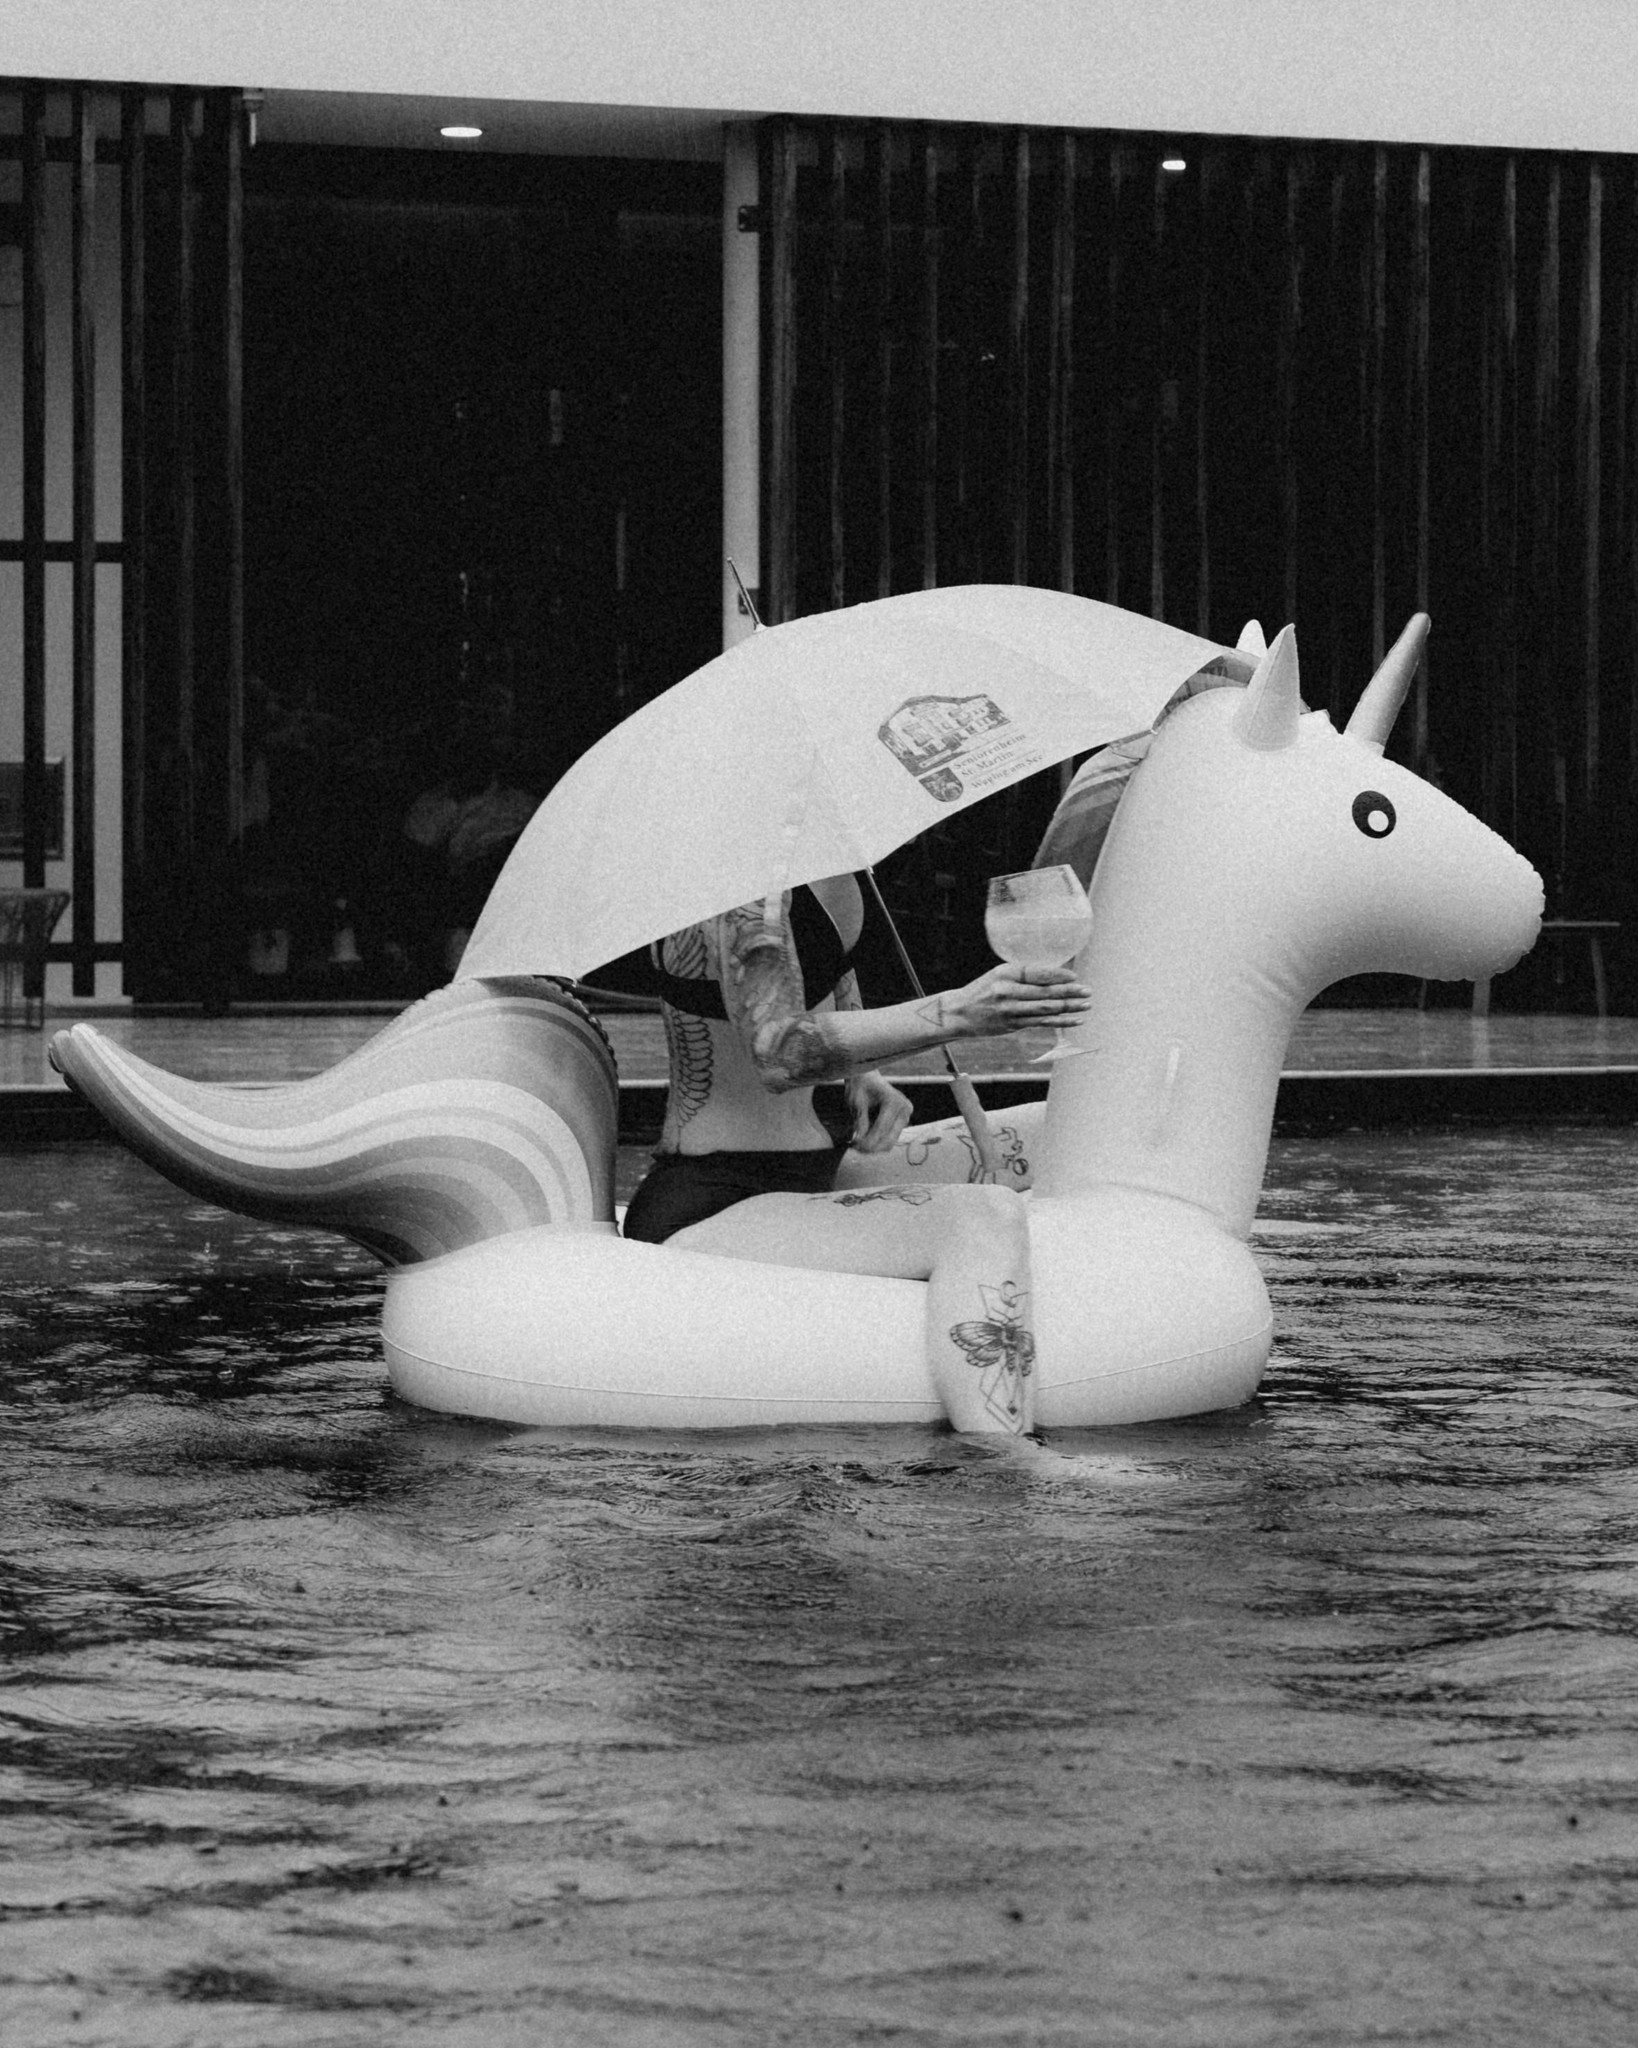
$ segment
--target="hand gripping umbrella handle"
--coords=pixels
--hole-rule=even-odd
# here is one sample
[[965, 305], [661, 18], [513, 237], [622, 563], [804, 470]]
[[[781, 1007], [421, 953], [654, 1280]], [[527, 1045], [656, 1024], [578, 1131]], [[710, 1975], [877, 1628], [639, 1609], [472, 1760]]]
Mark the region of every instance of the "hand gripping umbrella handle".
[[[970, 1078], [963, 1072], [946, 1044], [941, 1049], [947, 1069], [952, 1095], [969, 1131], [985, 1174], [992, 1183], [999, 1182], [1002, 1170], [1000, 1158], [984, 1112]], [[883, 899], [872, 870], [868, 867], [863, 871], [878, 912], [886, 924], [914, 993], [918, 999], [925, 997], [925, 991], [895, 923]]]
[[970, 1134], [987, 1178], [992, 1183], [999, 1183], [1001, 1176], [1001, 1161], [987, 1119], [972, 1082], [945, 1047], [944, 1052], [951, 1092]]

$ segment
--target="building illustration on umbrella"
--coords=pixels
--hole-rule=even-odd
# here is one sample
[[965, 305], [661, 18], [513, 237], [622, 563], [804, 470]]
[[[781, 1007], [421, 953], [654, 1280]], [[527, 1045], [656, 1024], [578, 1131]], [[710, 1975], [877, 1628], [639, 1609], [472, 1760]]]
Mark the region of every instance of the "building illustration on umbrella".
[[1012, 723], [993, 699], [983, 694], [961, 697], [925, 695], [909, 699], [878, 727], [878, 738], [937, 801], [954, 802], [965, 788], [951, 765], [987, 734]]

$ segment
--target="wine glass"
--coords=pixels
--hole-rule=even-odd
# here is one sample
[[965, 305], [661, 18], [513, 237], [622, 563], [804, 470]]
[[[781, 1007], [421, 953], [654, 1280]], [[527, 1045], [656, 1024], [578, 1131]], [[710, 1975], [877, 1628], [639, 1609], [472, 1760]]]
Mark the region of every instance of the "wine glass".
[[[1026, 969], [1058, 966], [1076, 957], [1090, 935], [1092, 920], [1089, 899], [1073, 868], [1065, 864], [994, 877], [989, 881], [985, 928], [991, 948], [1004, 960]], [[1064, 1026], [1054, 1027], [1054, 1043], [1031, 1063], [1047, 1063], [1074, 1050], [1059, 1043]]]

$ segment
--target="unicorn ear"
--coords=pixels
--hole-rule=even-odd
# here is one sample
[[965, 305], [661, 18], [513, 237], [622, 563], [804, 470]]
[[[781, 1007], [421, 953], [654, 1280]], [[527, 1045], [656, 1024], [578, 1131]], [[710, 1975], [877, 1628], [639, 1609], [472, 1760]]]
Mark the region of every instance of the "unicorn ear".
[[1293, 626], [1283, 627], [1268, 652], [1262, 657], [1232, 720], [1232, 729], [1245, 744], [1260, 751], [1273, 751], [1295, 744], [1301, 710], [1299, 663]]
[[1267, 643], [1260, 622], [1252, 618], [1244, 626], [1236, 643], [1236, 650], [1260, 660], [1267, 652]]

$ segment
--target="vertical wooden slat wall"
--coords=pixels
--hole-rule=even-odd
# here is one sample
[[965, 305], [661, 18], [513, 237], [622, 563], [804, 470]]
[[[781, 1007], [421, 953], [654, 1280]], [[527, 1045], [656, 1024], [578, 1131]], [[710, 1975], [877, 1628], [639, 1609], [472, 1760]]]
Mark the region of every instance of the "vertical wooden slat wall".
[[196, 169], [196, 130], [201, 111], [201, 94], [173, 94], [170, 105], [170, 258], [168, 279], [170, 359], [164, 441], [173, 526], [167, 558], [172, 641], [168, 696], [174, 713], [171, 786], [170, 895], [179, 940], [195, 974], [203, 943], [186, 879], [197, 866], [197, 803], [199, 780], [195, 736], [197, 502], [194, 423], [197, 404], [197, 314], [195, 288], [198, 201]]
[[1174, 495], [1168, 488], [1171, 471], [1171, 420], [1177, 387], [1166, 346], [1167, 307], [1164, 282], [1172, 225], [1168, 220], [1168, 175], [1158, 163], [1151, 171], [1152, 239], [1148, 269], [1150, 281], [1149, 338], [1152, 353], [1143, 397], [1148, 420], [1149, 492], [1149, 588], [1147, 609], [1154, 618], [1165, 618], [1170, 610], [1167, 573]]
[[1603, 168], [1595, 158], [1588, 166], [1577, 360], [1575, 431], [1579, 540], [1582, 569], [1580, 600], [1582, 632], [1580, 799], [1589, 814], [1599, 789], [1601, 726], [1600, 630], [1602, 501], [1601, 449]]
[[[45, 321], [46, 224], [46, 106], [43, 92], [25, 91], [22, 102], [23, 288], [22, 321], [22, 677], [23, 699], [23, 886], [43, 887], [46, 873], [46, 788], [45, 485], [46, 454]], [[44, 991], [40, 963], [31, 961], [26, 972], [25, 995], [34, 999]]]
[[[1510, 157], [1503, 166], [1495, 221], [1488, 237], [1477, 231], [1472, 239], [1482, 250], [1488, 244], [1491, 258], [1483, 287], [1486, 333], [1481, 353], [1482, 418], [1477, 481], [1481, 521], [1478, 558], [1480, 587], [1493, 594], [1494, 629], [1489, 652], [1482, 804], [1487, 818], [1509, 839], [1517, 836], [1519, 813], [1519, 747], [1518, 714], [1520, 666], [1517, 628], [1520, 555], [1519, 505], [1520, 409], [1517, 163]], [[1474, 209], [1474, 229], [1482, 230], [1482, 192]]]
[[826, 343], [830, 358], [828, 503], [830, 560], [830, 603], [833, 609], [846, 602], [846, 523], [843, 456], [849, 421], [847, 398], [846, 353], [849, 324], [847, 316], [846, 147], [843, 129], [834, 125], [829, 136], [829, 248]]
[[1075, 589], [1074, 311], [1077, 199], [1076, 137], [1068, 132], [1059, 138], [1056, 156], [1053, 221], [1047, 470], [1047, 527], [1050, 538], [1050, 580], [1063, 590]]
[[795, 616], [804, 608], [795, 589], [796, 559], [797, 489], [793, 463], [796, 438], [796, 245], [797, 123], [785, 120], [772, 125], [767, 141], [768, 163], [763, 181], [768, 281], [766, 296], [766, 542], [764, 573], [768, 594], [763, 616], [770, 625]]
[[[1532, 613], [1522, 628], [1543, 686], [1535, 707], [1535, 748], [1550, 770], [1550, 789], [1546, 797], [1550, 823], [1540, 862], [1550, 892], [1563, 891], [1568, 851], [1568, 786], [1563, 724], [1563, 594], [1560, 582], [1560, 527], [1561, 437], [1557, 429], [1560, 406], [1562, 165], [1554, 161], [1546, 166], [1536, 297], [1535, 365], [1530, 423], [1532, 459], [1530, 576], [1527, 592]], [[1534, 810], [1543, 807], [1539, 789]]]
[[193, 650], [192, 707], [195, 777], [193, 811], [201, 858], [194, 877], [195, 914], [200, 935], [200, 994], [214, 1005], [227, 1001], [242, 940], [236, 915], [236, 851], [242, 838], [243, 554], [241, 323], [242, 296], [241, 117], [236, 94], [214, 90], [201, 96], [196, 164], [198, 225], [193, 247], [197, 354], [193, 364], [191, 418], [194, 440], [189, 489], [196, 519], [191, 549]]
[[[870, 310], [876, 333], [871, 448], [877, 568], [874, 595], [890, 595], [894, 586], [893, 514], [894, 507], [892, 434], [896, 360], [893, 277], [893, 170], [894, 136], [891, 124], [879, 123], [872, 134], [873, 183], [870, 222], [874, 285]], [[786, 244], [782, 253], [787, 261], [794, 261], [794, 242]]]
[[1213, 351], [1210, 340], [1210, 324], [1216, 309], [1217, 272], [1213, 262], [1213, 245], [1205, 227], [1211, 213], [1214, 164], [1209, 160], [1200, 168], [1197, 191], [1197, 214], [1201, 227], [1195, 255], [1194, 306], [1193, 508], [1195, 535], [1195, 609], [1190, 625], [1203, 636], [1209, 631], [1212, 614], [1210, 483], [1210, 441]]
[[123, 450], [121, 486], [122, 536], [121, 604], [122, 824], [127, 977], [141, 955], [146, 934], [144, 908], [148, 886], [147, 569], [147, 182], [147, 93], [136, 87], [121, 95], [121, 371]]
[[[1435, 638], [1392, 748], [1513, 837], [1546, 875], [1555, 912], [1637, 915], [1638, 773], [1638, 331], [1638, 182], [1629, 166], [1546, 154], [873, 124], [865, 131], [789, 120], [776, 125], [771, 306], [770, 531], [792, 536], [782, 564], [781, 617], [939, 580], [1018, 580], [1076, 589], [1232, 642], [1247, 617], [1296, 621], [1309, 700], [1344, 714], [1410, 611], [1431, 611]], [[874, 506], [848, 525], [845, 578], [833, 543], [804, 550], [801, 502]], [[1024, 803], [1009, 857], [1027, 859], [1039, 817]], [[812, 378], [828, 365], [828, 397], [814, 404]], [[840, 411], [868, 432], [836, 432]]]
[[1119, 148], [1109, 151], [1105, 177], [1105, 265], [1100, 332], [1103, 343], [1101, 366], [1103, 380], [1101, 422], [1104, 548], [1101, 597], [1114, 605], [1121, 601], [1122, 564], [1119, 471], [1121, 440], [1121, 408], [1116, 395], [1114, 311], [1121, 301], [1121, 238], [1117, 230], [1121, 212], [1124, 160]]
[[[20, 125], [7, 146], [21, 160], [23, 269], [20, 417], [21, 534], [0, 536], [0, 557], [20, 563], [24, 885], [46, 883], [50, 817], [47, 749], [52, 675], [62, 676], [69, 773], [71, 937], [51, 943], [46, 958], [70, 964], [75, 995], [94, 995], [98, 963], [122, 959], [126, 990], [140, 998], [220, 1001], [238, 936], [233, 867], [241, 826], [243, 515], [240, 295], [242, 102], [236, 93], [19, 81]], [[98, 820], [115, 809], [99, 789], [99, 636], [118, 632], [124, 938], [100, 939]], [[98, 402], [100, 356], [118, 352], [121, 474], [118, 539], [98, 490], [98, 451], [115, 426]], [[63, 391], [62, 528], [48, 531], [49, 386]], [[66, 221], [67, 290], [61, 324], [48, 316], [49, 222]], [[49, 570], [67, 571], [67, 645], [49, 645]], [[118, 279], [98, 275], [112, 177], [118, 180]], [[40, 961], [28, 965], [26, 993], [42, 994]]]
[[126, 819], [126, 983], [139, 1000], [199, 1002], [216, 1009], [228, 1000], [241, 931], [234, 891], [242, 820], [243, 625], [242, 320], [242, 101], [233, 91], [155, 90], [124, 95], [122, 149], [124, 614], [122, 636]]
[[76, 997], [95, 994], [96, 926], [96, 459], [96, 119], [91, 94], [82, 87], [73, 93], [71, 125], [71, 418], [72, 452], [71, 565], [72, 843], [74, 912], [71, 986]]
[[[96, 855], [97, 407], [97, 98], [90, 87], [53, 88], [28, 82], [20, 94], [22, 191], [21, 534], [6, 550], [22, 567], [21, 683], [23, 743], [22, 868], [25, 887], [46, 883], [51, 823], [48, 772], [48, 563], [67, 564], [70, 576], [70, 643], [67, 653], [73, 939], [68, 948], [75, 994], [94, 994], [96, 960], [109, 950], [97, 945]], [[47, 311], [48, 227], [47, 166], [54, 161], [66, 168], [69, 271], [66, 378], [69, 447], [66, 471], [67, 541], [47, 531], [48, 351], [55, 328]], [[66, 957], [60, 941], [25, 966], [25, 996], [43, 995], [45, 957]]]
[[920, 530], [920, 582], [923, 588], [935, 588], [939, 580], [939, 481], [940, 359], [941, 337], [939, 295], [940, 265], [940, 174], [938, 145], [930, 135], [922, 137], [919, 154], [921, 175], [919, 314], [920, 367], [918, 418], [918, 522]]
[[1029, 323], [1030, 319], [1031, 141], [1029, 130], [1018, 130], [1012, 139], [1009, 166], [1011, 174], [1011, 283], [1006, 349], [1008, 413], [1006, 504], [1010, 544], [1010, 581], [1030, 581], [1030, 524], [1031, 494], [1029, 467], [1030, 401]]
[[1285, 167], [1282, 251], [1284, 271], [1277, 344], [1276, 439], [1283, 576], [1282, 616], [1294, 618], [1298, 610], [1298, 568], [1302, 502], [1299, 465], [1300, 428], [1296, 385], [1302, 303], [1302, 247], [1300, 228], [1303, 164], [1295, 155]]
[[217, 151], [213, 182], [218, 208], [219, 264], [217, 372], [221, 394], [217, 442], [209, 468], [218, 481], [217, 506], [222, 522], [218, 651], [224, 685], [226, 832], [229, 846], [238, 847], [244, 831], [244, 608], [243, 329], [244, 240], [243, 163], [245, 116], [239, 94], [221, 91], [213, 95], [213, 120]]
[[984, 411], [985, 367], [973, 338], [983, 322], [982, 300], [987, 266], [986, 178], [983, 134], [969, 130], [962, 135], [956, 152], [952, 212], [954, 243], [949, 271], [954, 323], [951, 366], [954, 445], [949, 493], [953, 500], [956, 551], [949, 573], [957, 581], [969, 580], [977, 539], [976, 522], [989, 498]]
[[1615, 557], [1618, 600], [1625, 627], [1614, 636], [1619, 658], [1615, 676], [1619, 707], [1626, 715], [1627, 742], [1618, 782], [1628, 790], [1638, 788], [1638, 453], [1630, 444], [1638, 428], [1638, 176], [1629, 164], [1623, 178], [1624, 192], [1620, 212], [1623, 262], [1620, 285], [1613, 295], [1620, 308], [1619, 376], [1614, 447], [1620, 484], [1616, 507], [1620, 530]]
[[1384, 430], [1388, 303], [1387, 294], [1387, 211], [1389, 152], [1380, 146], [1372, 152], [1370, 228], [1366, 262], [1367, 285], [1364, 318], [1367, 337], [1370, 468], [1368, 498], [1370, 513], [1371, 666], [1381, 663], [1388, 640], [1386, 614], [1387, 522]]
[[[1426, 611], [1429, 603], [1431, 446], [1430, 375], [1431, 317], [1431, 165], [1428, 151], [1421, 150], [1414, 160], [1413, 228], [1406, 436], [1413, 477], [1412, 534], [1413, 571], [1412, 602], [1415, 611]], [[1417, 772], [1426, 774], [1430, 749], [1429, 696], [1431, 675], [1438, 658], [1436, 651], [1425, 655], [1413, 687], [1408, 755]]]
[[1638, 177], [1630, 163], [1623, 168], [1617, 209], [1620, 259], [1612, 301], [1617, 308], [1618, 346], [1613, 443], [1617, 484], [1613, 507], [1618, 528], [1611, 554], [1617, 621], [1609, 643], [1614, 660], [1612, 709], [1626, 717], [1626, 744], [1623, 758], [1610, 757], [1611, 781], [1630, 790], [1638, 785], [1638, 453], [1630, 444], [1638, 425], [1638, 237]]

